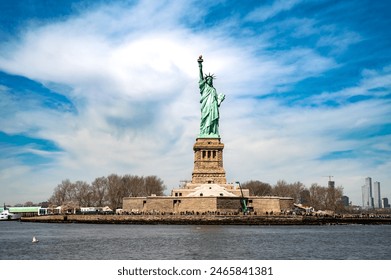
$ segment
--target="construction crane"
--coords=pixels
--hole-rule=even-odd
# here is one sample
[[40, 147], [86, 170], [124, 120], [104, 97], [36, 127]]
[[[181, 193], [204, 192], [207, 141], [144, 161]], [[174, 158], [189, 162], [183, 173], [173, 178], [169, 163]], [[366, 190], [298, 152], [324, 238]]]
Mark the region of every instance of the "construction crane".
[[179, 187], [183, 187], [184, 186], [189, 182], [192, 182], [189, 180], [180, 180], [180, 184]]
[[246, 203], [246, 199], [244, 197], [241, 185], [240, 186], [240, 182], [237, 181], [236, 183], [238, 184], [241, 192], [241, 199], [240, 199], [242, 211], [245, 214], [249, 212], [247, 211], [249, 211]]
[[336, 182], [332, 181], [332, 177], [335, 177], [331, 175], [327, 175], [329, 176], [322, 176], [324, 177], [328, 177], [329, 178], [328, 183], [328, 187], [334, 188], [335, 187], [335, 183]]
[[332, 179], [331, 178], [335, 176], [329, 175], [327, 176], [322, 176], [324, 177], [328, 177], [330, 182]]

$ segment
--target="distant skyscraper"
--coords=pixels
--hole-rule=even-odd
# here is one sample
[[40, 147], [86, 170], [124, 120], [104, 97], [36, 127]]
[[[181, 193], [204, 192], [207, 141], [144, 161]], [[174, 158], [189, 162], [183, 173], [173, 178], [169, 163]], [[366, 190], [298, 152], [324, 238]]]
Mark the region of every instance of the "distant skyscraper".
[[349, 197], [345, 196], [342, 196], [341, 200], [344, 207], [345, 206], [349, 206]]
[[329, 178], [328, 185], [329, 190], [328, 195], [328, 199], [331, 204], [335, 206], [336, 201], [335, 196], [335, 182], [330, 180]]
[[380, 189], [380, 182], [375, 181], [373, 187], [373, 194], [374, 208], [382, 208], [382, 203]]
[[366, 186], [367, 185], [364, 185], [360, 188], [362, 188], [362, 207], [364, 208], [368, 208], [369, 206], [369, 191]]
[[365, 180], [365, 184], [366, 185], [362, 186], [362, 207], [365, 208], [373, 208], [373, 204], [372, 187], [372, 179], [369, 177], [368, 176]]
[[388, 198], [383, 198], [382, 200], [383, 204], [383, 208], [390, 208], [390, 205], [388, 201]]

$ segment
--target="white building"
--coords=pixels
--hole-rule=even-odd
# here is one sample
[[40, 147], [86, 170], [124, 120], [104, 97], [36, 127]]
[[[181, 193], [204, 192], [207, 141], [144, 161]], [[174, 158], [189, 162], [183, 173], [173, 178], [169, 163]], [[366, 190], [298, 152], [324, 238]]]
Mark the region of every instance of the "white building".
[[365, 184], [366, 185], [362, 186], [362, 207], [365, 208], [372, 208], [374, 207], [372, 191], [372, 180], [370, 177], [366, 177], [368, 178], [365, 178]]
[[380, 190], [380, 182], [375, 181], [373, 185], [373, 194], [374, 208], [382, 208], [382, 202]]

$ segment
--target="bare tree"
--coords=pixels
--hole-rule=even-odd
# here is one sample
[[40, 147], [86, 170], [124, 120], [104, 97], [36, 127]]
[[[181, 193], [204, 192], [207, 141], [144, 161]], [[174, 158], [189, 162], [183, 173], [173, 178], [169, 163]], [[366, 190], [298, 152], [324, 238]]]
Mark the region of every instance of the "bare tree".
[[147, 176], [144, 180], [144, 191], [147, 196], [154, 194], [158, 196], [162, 196], [164, 193], [164, 191], [166, 188], [162, 180], [156, 176]]
[[29, 201], [28, 201], [24, 203], [24, 207], [31, 207], [35, 205], [33, 202]]
[[242, 184], [241, 187], [244, 189], [249, 189], [249, 192], [251, 196], [269, 196], [273, 194], [271, 185], [267, 183], [265, 183], [257, 180], [255, 181], [249, 181]]
[[275, 186], [273, 188], [273, 195], [278, 196], [285, 197], [289, 196], [289, 187], [287, 182], [283, 180], [279, 180]]
[[80, 206], [91, 206], [92, 196], [91, 186], [86, 182], [82, 181], [76, 181], [74, 184], [75, 195], [74, 200], [76, 200]]
[[69, 193], [72, 188], [72, 184], [69, 179], [65, 179], [67, 180], [64, 180], [55, 188], [53, 193], [49, 200], [49, 203], [53, 205], [61, 205], [65, 202], [71, 200], [71, 196]]
[[92, 192], [91, 205], [93, 206], [102, 207], [106, 205], [107, 203], [108, 181], [109, 180], [105, 177], [98, 177], [92, 182], [91, 186]]
[[242, 184], [242, 187], [250, 190], [250, 195], [273, 195], [283, 197], [292, 197], [295, 203], [301, 203], [307, 206], [311, 206], [318, 210], [325, 210], [340, 211], [344, 210], [341, 200], [343, 195], [343, 187], [337, 187], [339, 188], [321, 186], [315, 183], [308, 189], [302, 182], [288, 183], [283, 180], [279, 180], [272, 188], [269, 184], [258, 181], [249, 181]]
[[315, 208], [316, 210], [320, 210], [320, 209], [324, 210], [326, 206], [327, 193], [327, 189], [315, 183], [313, 184], [312, 184], [309, 190], [310, 192], [310, 198], [311, 206]]
[[125, 188], [123, 195], [127, 197], [135, 197], [146, 196], [144, 189], [144, 178], [139, 176], [125, 175], [124, 175], [122, 179], [124, 184], [124, 188]]
[[283, 180], [279, 180], [273, 189], [273, 194], [277, 196], [286, 197], [292, 197], [295, 203], [300, 203], [301, 192], [305, 189], [305, 187], [301, 182], [297, 182], [290, 184]]
[[68, 181], [66, 185], [64, 185], [65, 197], [65, 202], [77, 202], [77, 192], [76, 185], [74, 183], [70, 182], [68, 184]]
[[327, 189], [326, 201], [325, 205], [325, 209], [335, 211], [340, 210], [344, 210], [342, 209], [341, 208], [341, 201], [343, 194], [343, 189], [341, 186], [336, 188], [334, 187], [329, 186]]
[[122, 205], [122, 201], [123, 197], [125, 197], [123, 189], [124, 189], [123, 185], [123, 181], [121, 177], [116, 174], [112, 174], [108, 176], [108, 187], [107, 198], [109, 205], [111, 209], [116, 209], [121, 207]]
[[289, 189], [289, 196], [293, 198], [296, 203], [300, 203], [301, 195], [301, 193], [304, 189], [304, 185], [300, 182], [296, 182], [288, 185]]

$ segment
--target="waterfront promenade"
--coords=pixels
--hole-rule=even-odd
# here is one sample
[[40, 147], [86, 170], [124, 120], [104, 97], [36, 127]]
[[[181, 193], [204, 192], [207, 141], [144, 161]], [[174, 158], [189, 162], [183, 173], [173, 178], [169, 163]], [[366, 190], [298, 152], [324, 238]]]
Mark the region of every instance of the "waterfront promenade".
[[359, 216], [329, 216], [325, 217], [313, 216], [289, 215], [47, 215], [49, 216], [22, 217], [20, 221], [27, 222], [58, 223], [73, 223], [118, 224], [172, 224], [217, 225], [325, 225], [348, 224], [391, 224], [391, 219], [390, 215], [373, 217], [367, 216], [363, 217]]

